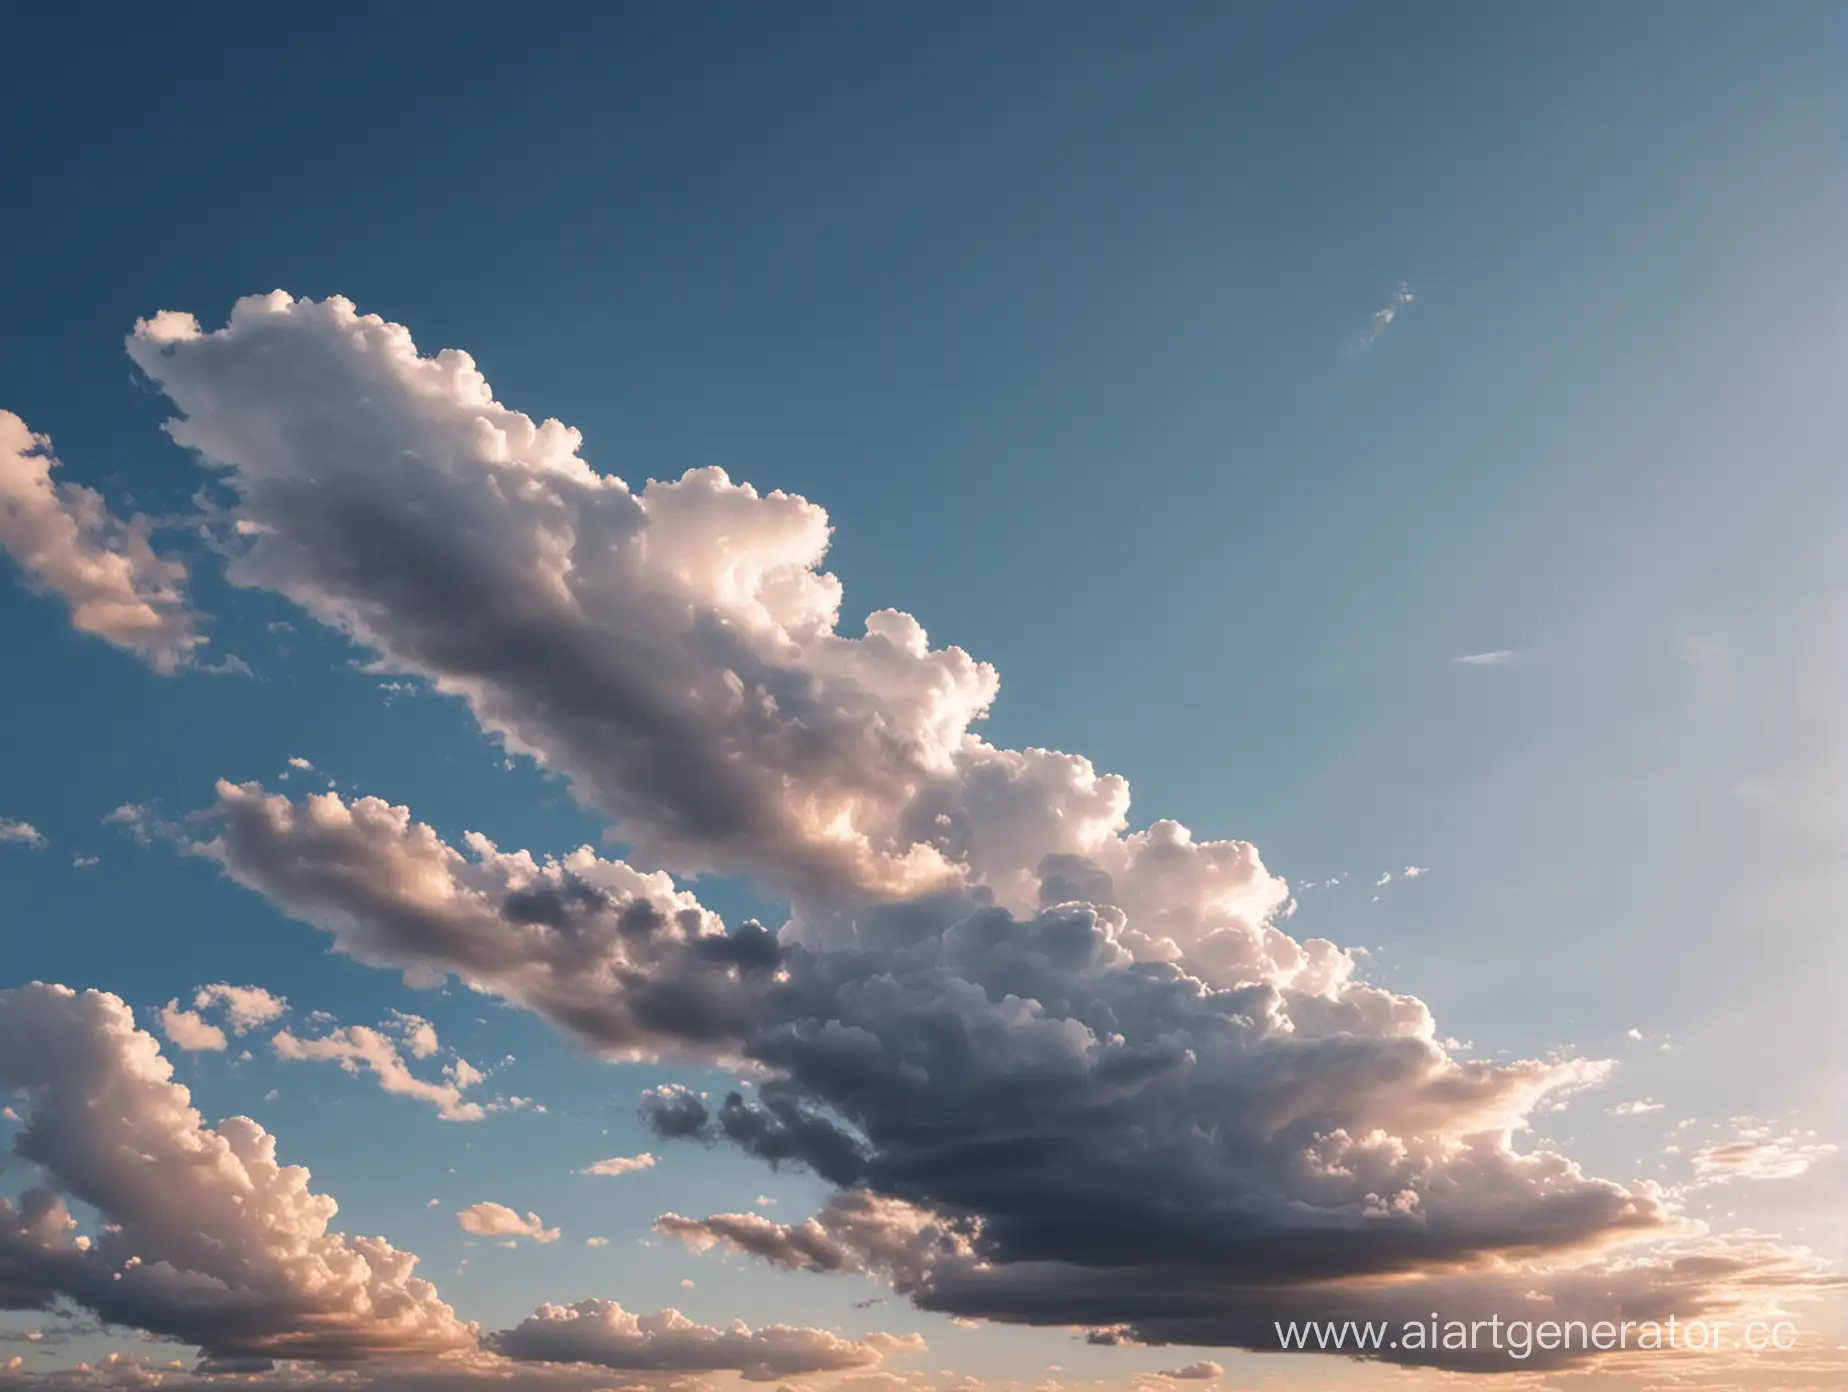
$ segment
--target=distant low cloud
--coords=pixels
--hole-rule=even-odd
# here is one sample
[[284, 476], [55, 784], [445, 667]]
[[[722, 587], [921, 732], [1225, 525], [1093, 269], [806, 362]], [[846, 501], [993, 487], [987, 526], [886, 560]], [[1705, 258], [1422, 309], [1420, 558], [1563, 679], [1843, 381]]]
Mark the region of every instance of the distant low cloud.
[[1409, 284], [1402, 281], [1397, 284], [1388, 302], [1374, 313], [1365, 326], [1347, 339], [1343, 345], [1343, 354], [1350, 358], [1357, 358], [1367, 353], [1387, 331], [1415, 297]]
[[1503, 665], [1513, 662], [1518, 656], [1518, 650], [1502, 649], [1458, 656], [1451, 659], [1453, 664], [1471, 666], [1494, 666]]
[[1735, 1140], [1706, 1147], [1696, 1152], [1691, 1160], [1697, 1178], [1708, 1183], [1722, 1183], [1734, 1180], [1771, 1180], [1793, 1178], [1806, 1172], [1818, 1162], [1836, 1153], [1837, 1146], [1816, 1141], [1815, 1133], [1775, 1135], [1766, 1128], [1746, 1128]]
[[644, 1153], [631, 1157], [612, 1157], [600, 1160], [576, 1173], [586, 1176], [618, 1176], [653, 1169], [657, 1163], [657, 1157], [651, 1153]]
[[150, 522], [144, 518], [117, 519], [94, 489], [53, 479], [58, 466], [47, 437], [33, 433], [18, 415], [0, 409], [0, 549], [10, 553], [30, 587], [63, 599], [74, 627], [136, 654], [157, 672], [170, 673], [188, 664], [202, 640], [186, 597], [187, 571], [183, 563], [158, 556], [149, 544]]
[[488, 1346], [510, 1359], [598, 1365], [617, 1370], [673, 1371], [727, 1369], [738, 1372], [748, 1382], [765, 1382], [810, 1373], [858, 1370], [875, 1366], [886, 1352], [917, 1352], [925, 1348], [921, 1337], [875, 1334], [857, 1342], [826, 1331], [785, 1326], [750, 1327], [738, 1321], [723, 1329], [700, 1325], [673, 1310], [638, 1317], [612, 1302], [593, 1299], [567, 1306], [545, 1305], [518, 1326], [489, 1337]]
[[530, 1211], [523, 1216], [513, 1209], [494, 1202], [481, 1202], [458, 1211], [457, 1224], [465, 1231], [478, 1236], [511, 1237], [527, 1237], [540, 1244], [549, 1244], [557, 1241], [561, 1234], [559, 1228], [547, 1228], [538, 1214]]
[[0, 818], [0, 843], [8, 842], [26, 845], [39, 850], [48, 844], [48, 838], [28, 821]]
[[1664, 1110], [1664, 1105], [1649, 1099], [1640, 1099], [1619, 1104], [1607, 1109], [1609, 1114], [1615, 1116], [1631, 1116], [1646, 1115]]

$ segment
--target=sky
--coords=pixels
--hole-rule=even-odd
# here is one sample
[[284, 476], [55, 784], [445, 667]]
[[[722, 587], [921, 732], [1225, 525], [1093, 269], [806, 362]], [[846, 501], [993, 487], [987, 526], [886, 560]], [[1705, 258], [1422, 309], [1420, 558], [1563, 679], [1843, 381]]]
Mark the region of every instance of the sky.
[[[1005, 5], [183, 7], [90, 14], [1, 2], [5, 313], [0, 380], [0, 1392], [97, 1387], [920, 1392], [1463, 1388], [1837, 1388], [1846, 1372], [1844, 804], [1843, 6], [1020, 3]], [[1666, 1321], [1732, 1322], [1724, 1349], [1414, 1347], [1407, 1322]], [[1278, 1351], [1277, 1321], [1387, 1321], [1400, 1345], [1358, 1357]]]

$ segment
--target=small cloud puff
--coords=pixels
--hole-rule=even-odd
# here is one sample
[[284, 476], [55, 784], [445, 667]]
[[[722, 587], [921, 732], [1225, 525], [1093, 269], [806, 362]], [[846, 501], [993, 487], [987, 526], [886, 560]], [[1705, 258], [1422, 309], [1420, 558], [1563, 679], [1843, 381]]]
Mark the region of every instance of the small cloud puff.
[[557, 1241], [561, 1234], [559, 1228], [546, 1228], [540, 1216], [530, 1211], [523, 1217], [513, 1209], [494, 1202], [480, 1202], [458, 1211], [457, 1218], [459, 1228], [474, 1235], [512, 1238], [527, 1237], [540, 1244], [549, 1244]]
[[1650, 1114], [1663, 1110], [1663, 1104], [1647, 1099], [1641, 1099], [1619, 1104], [1608, 1109], [1608, 1114], [1615, 1116], [1630, 1116]]
[[0, 818], [0, 842], [11, 842], [26, 845], [34, 849], [41, 849], [48, 844], [48, 839], [32, 824], [23, 820]]
[[609, 1157], [575, 1172], [585, 1176], [618, 1176], [653, 1169], [657, 1163], [657, 1157], [651, 1153], [646, 1152], [632, 1157]]
[[157, 1014], [162, 1030], [171, 1043], [187, 1052], [224, 1051], [228, 1045], [225, 1030], [205, 1019], [205, 1011], [221, 1010], [232, 1033], [240, 1035], [280, 1017], [287, 1009], [286, 999], [272, 994], [260, 987], [217, 983], [198, 987], [194, 994], [191, 1009], [181, 1007], [177, 998], [169, 1001]]

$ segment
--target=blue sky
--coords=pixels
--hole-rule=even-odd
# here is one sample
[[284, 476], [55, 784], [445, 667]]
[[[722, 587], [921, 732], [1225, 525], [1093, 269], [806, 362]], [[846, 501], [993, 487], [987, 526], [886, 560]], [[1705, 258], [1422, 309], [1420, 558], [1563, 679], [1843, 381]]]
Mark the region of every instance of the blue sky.
[[[1366, 979], [1426, 1002], [1458, 1059], [1614, 1059], [1612, 1075], [1523, 1131], [1609, 1181], [1670, 1184], [1677, 1214], [1842, 1256], [1841, 832], [1842, 8], [1639, 3], [1619, 7], [1291, 6], [581, 7], [277, 14], [206, 5], [92, 21], [0, 4], [13, 62], [4, 89], [8, 333], [0, 338], [0, 406], [53, 443], [59, 478], [97, 489], [116, 517], [149, 516], [210, 641], [170, 676], [72, 623], [69, 605], [17, 542], [0, 599], [0, 817], [35, 829], [0, 842], [7, 987], [38, 979], [117, 993], [153, 1031], [157, 1007], [219, 981], [288, 997], [287, 1030], [379, 1025], [398, 1009], [433, 1021], [445, 1051], [489, 1072], [482, 1094], [541, 1102], [462, 1125], [327, 1064], [275, 1058], [272, 1021], [221, 1053], [166, 1049], [207, 1120], [248, 1113], [340, 1203], [342, 1231], [387, 1234], [464, 1318], [504, 1330], [539, 1305], [600, 1297], [633, 1310], [925, 1337], [879, 1365], [917, 1385], [1102, 1385], [1212, 1358], [1225, 1388], [1414, 1382], [1420, 1373], [1243, 1352], [1234, 1341], [1090, 1347], [1080, 1317], [967, 1326], [858, 1276], [822, 1277], [650, 1235], [657, 1216], [750, 1211], [799, 1224], [837, 1188], [810, 1170], [652, 1134], [636, 1110], [640, 1090], [679, 1082], [720, 1095], [738, 1073], [704, 1061], [600, 1062], [539, 1010], [353, 961], [259, 870], [182, 852], [214, 837], [215, 780], [386, 799], [451, 841], [650, 860], [611, 832], [614, 804], [660, 791], [598, 782], [580, 744], [510, 759], [485, 719], [319, 621], [299, 582], [229, 583], [225, 518], [200, 526], [205, 468], [160, 429], [244, 378], [165, 379], [122, 351], [137, 322], [167, 309], [219, 330], [241, 296], [344, 297], [435, 351], [465, 349], [507, 408], [582, 431], [581, 458], [636, 488], [707, 466], [825, 507], [845, 636], [886, 607], [999, 670], [999, 695], [975, 732], [998, 750], [1069, 750], [1130, 781], [1129, 835], [1175, 817], [1201, 841], [1250, 840], [1296, 900], [1286, 932], [1368, 950]], [[729, 924], [792, 913], [772, 852], [721, 854], [685, 886]], [[558, 1243], [465, 1247], [457, 1210], [484, 1200], [542, 1214]], [[109, 1332], [19, 1349], [22, 1380], [134, 1342]], [[1840, 1344], [1839, 1298], [1800, 1309], [1806, 1338]], [[573, 1175], [598, 1158], [651, 1152], [656, 1168], [614, 1179]], [[363, 414], [303, 375], [303, 414]], [[103, 818], [124, 803], [147, 807], [148, 846]], [[1742, 1171], [1696, 1150], [1758, 1146]], [[35, 1182], [21, 1160], [0, 1171], [0, 1195]], [[45, 1316], [0, 1311], [0, 1331], [38, 1329]]]

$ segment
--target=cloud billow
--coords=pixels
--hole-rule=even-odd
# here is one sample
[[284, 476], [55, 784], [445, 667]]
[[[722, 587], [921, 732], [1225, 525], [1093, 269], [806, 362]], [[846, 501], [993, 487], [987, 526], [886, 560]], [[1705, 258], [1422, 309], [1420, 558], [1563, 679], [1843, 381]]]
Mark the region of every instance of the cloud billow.
[[[1556, 1153], [1514, 1143], [1539, 1100], [1600, 1081], [1604, 1066], [1582, 1061], [1466, 1062], [1446, 1050], [1422, 1001], [1365, 983], [1350, 952], [1284, 932], [1289, 893], [1248, 843], [1201, 840], [1172, 820], [1130, 831], [1128, 784], [1073, 754], [994, 747], [972, 732], [998, 690], [995, 671], [889, 609], [842, 633], [840, 582], [822, 570], [830, 525], [816, 505], [705, 469], [636, 490], [584, 462], [577, 432], [502, 407], [465, 353], [418, 354], [408, 332], [335, 299], [317, 303], [278, 294], [241, 301], [216, 333], [172, 313], [138, 327], [129, 352], [181, 412], [168, 430], [217, 469], [236, 496], [234, 582], [279, 592], [399, 670], [464, 700], [484, 729], [568, 777], [579, 798], [612, 818], [628, 859], [506, 851], [475, 835], [452, 847], [400, 806], [328, 793], [293, 802], [254, 784], [220, 784], [214, 834], [196, 848], [363, 961], [463, 982], [536, 1012], [598, 1054], [749, 1066], [760, 1078], [753, 1099], [657, 1091], [645, 1109], [661, 1138], [732, 1144], [773, 1164], [805, 1164], [837, 1187], [822, 1214], [789, 1228], [749, 1215], [662, 1219], [676, 1237], [810, 1269], [871, 1271], [928, 1307], [992, 1319], [1124, 1329], [1143, 1340], [1264, 1347], [1277, 1314], [1390, 1311], [1443, 1289], [1478, 1308], [1487, 1293], [1721, 1301], [1784, 1258], [1732, 1247], [1704, 1286], [1674, 1267], [1604, 1259], [1617, 1243], [1689, 1236], [1689, 1226], [1655, 1186], [1598, 1180]], [[669, 877], [704, 871], [746, 875], [793, 905], [785, 927], [725, 926]]]

